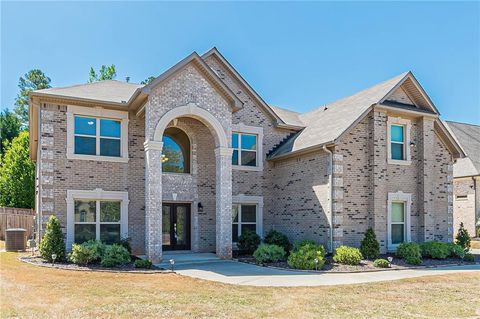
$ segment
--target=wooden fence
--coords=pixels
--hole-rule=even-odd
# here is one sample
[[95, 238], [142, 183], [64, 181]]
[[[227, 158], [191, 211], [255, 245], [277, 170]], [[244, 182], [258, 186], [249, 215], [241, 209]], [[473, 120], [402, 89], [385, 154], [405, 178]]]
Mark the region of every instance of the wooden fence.
[[14, 208], [4, 207], [0, 207], [0, 240], [5, 240], [5, 230], [12, 228], [21, 228], [25, 229], [27, 234], [27, 238], [31, 238], [33, 231], [35, 211], [32, 209]]

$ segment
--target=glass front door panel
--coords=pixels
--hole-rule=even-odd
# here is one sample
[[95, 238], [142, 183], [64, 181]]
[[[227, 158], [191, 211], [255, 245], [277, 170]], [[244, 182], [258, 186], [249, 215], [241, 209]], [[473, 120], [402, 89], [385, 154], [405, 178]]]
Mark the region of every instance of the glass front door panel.
[[163, 205], [162, 214], [162, 242], [164, 246], [170, 246], [171, 244], [171, 227], [170, 229], [171, 221], [171, 206], [169, 205]]
[[190, 250], [190, 204], [181, 204], [165, 203], [163, 206], [163, 218], [162, 223], [163, 245], [164, 250]]
[[184, 206], [176, 206], [176, 220], [174, 226], [175, 233], [176, 245], [181, 245], [183, 246], [187, 244], [187, 208]]

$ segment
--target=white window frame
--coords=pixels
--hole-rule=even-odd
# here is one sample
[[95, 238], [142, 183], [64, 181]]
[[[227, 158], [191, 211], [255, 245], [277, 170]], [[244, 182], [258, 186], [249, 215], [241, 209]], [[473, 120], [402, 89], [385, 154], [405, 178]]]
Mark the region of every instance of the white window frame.
[[[93, 108], [69, 105], [67, 107], [67, 159], [73, 159], [88, 160], [101, 161], [120, 162], [125, 163], [129, 161], [128, 152], [128, 112], [124, 111], [112, 110], [101, 108]], [[96, 120], [96, 136], [88, 135], [88, 137], [96, 137], [96, 153], [100, 155], [100, 119], [106, 119], [120, 121], [121, 127], [120, 157], [112, 156], [93, 155], [79, 154], [75, 154], [75, 127], [75, 116], [86, 117], [94, 117]]]
[[[387, 160], [388, 164], [405, 165], [411, 165], [411, 151], [410, 147], [411, 139], [410, 140], [411, 132], [411, 120], [403, 119], [399, 117], [388, 117], [387, 122], [387, 145], [388, 153]], [[403, 126], [404, 130], [403, 129], [404, 137], [404, 154], [405, 160], [400, 160], [392, 159], [392, 155], [391, 146], [392, 143], [391, 138], [391, 129], [392, 125], [395, 126]]]
[[391, 239], [392, 232], [391, 228], [392, 224], [392, 203], [404, 202], [404, 218], [405, 242], [411, 242], [411, 216], [412, 194], [400, 191], [395, 193], [388, 193], [387, 210], [388, 210], [387, 217], [387, 249], [390, 251], [395, 251], [399, 244], [392, 244], [392, 237]]
[[[122, 239], [128, 237], [128, 207], [129, 201], [128, 196], [128, 192], [112, 191], [105, 191], [99, 188], [93, 190], [67, 190], [67, 195], [66, 199], [67, 207], [67, 233], [66, 242], [67, 250], [71, 250], [74, 240], [74, 231], [76, 223], [74, 213], [76, 200], [89, 201], [96, 201], [96, 220], [95, 224], [117, 224], [119, 223], [109, 222], [101, 223], [99, 214], [100, 210], [100, 201], [120, 201], [120, 235]], [[96, 236], [98, 240], [100, 237], [100, 225], [96, 229]], [[85, 222], [85, 224], [94, 224], [89, 222]]]
[[[262, 239], [263, 237], [263, 196], [255, 196], [240, 194], [238, 195], [232, 196], [232, 211], [233, 209], [233, 205], [256, 205], [256, 232]], [[234, 247], [236, 244], [234, 241]], [[244, 224], [249, 224], [248, 222]], [[233, 219], [232, 222], [233, 225]], [[239, 219], [240, 221], [240, 216]], [[252, 224], [254, 223], [249, 223]]]
[[[231, 137], [235, 133], [239, 134], [239, 142], [238, 149], [234, 149], [232, 146], [232, 150], [239, 150], [239, 165], [241, 162], [241, 139], [240, 134], [250, 135], [256, 135], [257, 137], [256, 162], [256, 166], [252, 166], [234, 165], [232, 163], [232, 169], [238, 170], [257, 171], [263, 171], [264, 154], [263, 153], [263, 127], [251, 126], [246, 125], [242, 123], [232, 125], [232, 133]], [[233, 140], [232, 145], [233, 147]]]

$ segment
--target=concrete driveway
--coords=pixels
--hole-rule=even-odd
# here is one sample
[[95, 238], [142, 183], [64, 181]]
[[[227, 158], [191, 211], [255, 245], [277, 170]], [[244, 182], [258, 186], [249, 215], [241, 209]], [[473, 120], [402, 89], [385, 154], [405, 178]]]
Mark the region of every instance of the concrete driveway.
[[298, 286], [310, 286], [339, 285], [365, 283], [395, 280], [425, 276], [438, 275], [466, 272], [477, 272], [480, 278], [480, 265], [457, 266], [453, 266], [412, 270], [399, 270], [359, 273], [321, 273], [317, 274], [309, 272], [305, 272], [282, 270], [264, 267], [233, 261], [215, 261], [211, 262], [178, 265], [174, 270], [179, 274], [191, 277], [207, 280], [230, 284], [257, 286], [283, 286], [287, 287]]

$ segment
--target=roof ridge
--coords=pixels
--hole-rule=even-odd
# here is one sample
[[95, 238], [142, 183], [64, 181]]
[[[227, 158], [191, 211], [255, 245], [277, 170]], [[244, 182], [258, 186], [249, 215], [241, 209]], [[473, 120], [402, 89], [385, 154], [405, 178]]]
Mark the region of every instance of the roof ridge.
[[99, 84], [103, 82], [115, 82], [130, 85], [140, 86], [144, 86], [145, 85], [134, 83], [124, 82], [122, 81], [110, 79], [106, 80], [102, 80], [93, 82], [89, 82], [71, 85], [64, 86], [60, 87], [53, 87], [37, 90], [32, 91], [35, 92], [39, 92], [47, 90], [59, 90], [73, 88], [82, 86]]
[[466, 123], [457, 121], [445, 120], [448, 123], [454, 123], [458, 124], [471, 126], [480, 127], [480, 124], [478, 124]]

